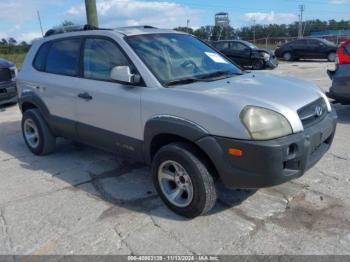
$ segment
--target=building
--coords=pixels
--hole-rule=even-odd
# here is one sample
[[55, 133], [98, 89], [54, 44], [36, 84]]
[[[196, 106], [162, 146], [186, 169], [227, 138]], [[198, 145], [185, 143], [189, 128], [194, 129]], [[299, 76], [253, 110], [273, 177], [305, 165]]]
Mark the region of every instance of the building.
[[315, 37], [332, 36], [336, 37], [339, 36], [350, 36], [350, 29], [344, 29], [340, 30], [328, 30], [316, 32], [312, 32], [311, 31], [310, 36]]
[[225, 12], [221, 12], [216, 14], [215, 15], [215, 26], [223, 27], [227, 27], [231, 25], [230, 24], [229, 14]]

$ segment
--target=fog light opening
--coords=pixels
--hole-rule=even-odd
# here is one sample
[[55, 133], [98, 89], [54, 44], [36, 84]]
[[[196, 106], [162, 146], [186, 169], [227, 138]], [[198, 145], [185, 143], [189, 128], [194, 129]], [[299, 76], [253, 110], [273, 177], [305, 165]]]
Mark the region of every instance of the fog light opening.
[[295, 156], [295, 155], [297, 152], [297, 148], [298, 148], [296, 144], [291, 144], [287, 149], [287, 155], [289, 158]]

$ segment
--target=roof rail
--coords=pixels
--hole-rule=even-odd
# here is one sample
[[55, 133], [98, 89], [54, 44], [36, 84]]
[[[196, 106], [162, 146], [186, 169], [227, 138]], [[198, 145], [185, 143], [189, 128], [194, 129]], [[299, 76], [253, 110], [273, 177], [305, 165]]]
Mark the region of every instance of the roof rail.
[[159, 28], [147, 25], [142, 25], [138, 26], [131, 26], [119, 27], [115, 28], [116, 30], [121, 29], [157, 29]]
[[95, 30], [112, 30], [110, 29], [99, 28], [91, 25], [85, 24], [87, 25], [75, 25], [67, 26], [55, 27], [49, 30], [45, 33], [44, 37], [48, 37], [48, 36], [60, 34], [70, 32], [84, 31]]

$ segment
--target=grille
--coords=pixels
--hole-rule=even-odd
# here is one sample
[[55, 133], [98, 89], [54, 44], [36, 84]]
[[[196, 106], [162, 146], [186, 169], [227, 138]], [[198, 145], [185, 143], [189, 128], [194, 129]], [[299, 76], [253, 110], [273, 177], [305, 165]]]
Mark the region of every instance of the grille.
[[321, 121], [327, 114], [328, 110], [327, 111], [327, 106], [323, 98], [321, 98], [309, 104], [298, 110], [298, 114], [301, 120], [304, 127], [308, 127], [317, 123]]
[[9, 81], [10, 81], [12, 77], [11, 78], [11, 73], [9, 69], [5, 68], [0, 68], [0, 82]]

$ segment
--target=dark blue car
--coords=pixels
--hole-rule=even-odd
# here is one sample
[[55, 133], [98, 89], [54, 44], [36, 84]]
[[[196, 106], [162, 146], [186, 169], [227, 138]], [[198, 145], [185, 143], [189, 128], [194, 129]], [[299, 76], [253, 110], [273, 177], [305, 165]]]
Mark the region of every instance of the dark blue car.
[[8, 104], [17, 102], [17, 92], [15, 80], [17, 72], [17, 70], [15, 64], [9, 61], [2, 59], [0, 59], [0, 105]]

